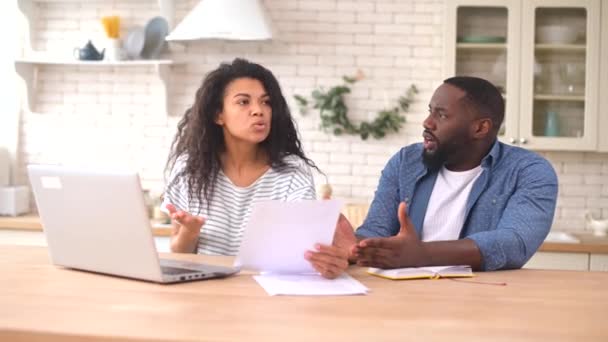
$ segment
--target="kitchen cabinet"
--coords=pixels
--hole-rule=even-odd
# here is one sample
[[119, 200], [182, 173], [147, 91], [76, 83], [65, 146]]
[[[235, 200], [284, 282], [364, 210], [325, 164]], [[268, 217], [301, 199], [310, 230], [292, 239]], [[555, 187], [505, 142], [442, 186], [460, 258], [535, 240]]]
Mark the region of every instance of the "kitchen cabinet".
[[[505, 99], [506, 105], [505, 119], [499, 133], [501, 141], [532, 149], [545, 150], [570, 150], [593, 151], [598, 149], [600, 46], [600, 0], [451, 0], [446, 2], [446, 21], [444, 67], [446, 77], [457, 75], [467, 75], [478, 76], [489, 80], [499, 87]], [[601, 63], [608, 63], [605, 57]]]
[[563, 270], [592, 271], [608, 271], [608, 254], [588, 253], [549, 252], [537, 252], [526, 264], [523, 268], [538, 269]]
[[[167, 84], [169, 79], [171, 66], [179, 63], [170, 59], [150, 60], [98, 61], [83, 61], [77, 60], [70, 56], [67, 57], [54, 51], [46, 51], [36, 50], [33, 46], [33, 41], [36, 34], [35, 27], [36, 18], [41, 9], [40, 5], [53, 0], [18, 0], [18, 6], [21, 13], [20, 24], [22, 40], [18, 53], [19, 58], [15, 59], [15, 70], [24, 82], [24, 93], [22, 107], [26, 112], [33, 112], [36, 101], [36, 90], [38, 83], [38, 75], [40, 68], [52, 66], [67, 66], [79, 70], [86, 68], [104, 68], [110, 71], [114, 68], [118, 68], [142, 66], [149, 66], [158, 76], [162, 89], [164, 103], [163, 108], [167, 109]], [[174, 12], [174, 0], [157, 0], [159, 14], [167, 19], [170, 28], [172, 27]], [[82, 2], [74, 0], [65, 0], [65, 2]]]
[[600, 80], [600, 91], [599, 128], [599, 133], [598, 150], [604, 152], [608, 152], [608, 127], [608, 96], [606, 96], [608, 93], [608, 19], [608, 3], [604, 0], [601, 11], [601, 42], [602, 40], [601, 51]]
[[549, 239], [544, 242], [539, 249], [524, 267], [526, 268], [568, 270], [608, 271], [608, 238], [594, 235], [590, 232], [583, 231], [576, 233], [566, 233], [579, 242], [564, 240], [568, 242], [556, 241], [554, 235], [553, 240]]
[[595, 271], [608, 271], [608, 255], [604, 254], [591, 254], [590, 257], [590, 270]]
[[589, 270], [589, 253], [574, 253], [552, 252], [537, 252], [524, 266], [524, 268], [537, 269], [567, 270], [573, 270], [584, 271]]

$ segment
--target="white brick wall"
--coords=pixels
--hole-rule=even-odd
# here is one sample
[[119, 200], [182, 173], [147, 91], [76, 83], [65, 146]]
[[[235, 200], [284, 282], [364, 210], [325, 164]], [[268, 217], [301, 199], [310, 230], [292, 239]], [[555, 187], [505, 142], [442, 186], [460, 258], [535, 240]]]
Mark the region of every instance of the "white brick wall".
[[[163, 188], [162, 172], [177, 123], [205, 74], [220, 63], [241, 56], [265, 65], [275, 73], [293, 110], [306, 152], [326, 174], [336, 196], [350, 201], [363, 202], [372, 198], [382, 168], [391, 155], [407, 144], [420, 141], [421, 123], [425, 116], [427, 103], [435, 87], [441, 82], [443, 15], [443, 0], [354, 0], [264, 0], [278, 34], [272, 42], [238, 42], [204, 41], [171, 46], [174, 55], [187, 60], [188, 64], [171, 67], [169, 115], [164, 113], [159, 96], [162, 85], [153, 67], [124, 67], [107, 68], [56, 66], [43, 67], [40, 71], [35, 114], [24, 115], [21, 120], [20, 151], [23, 163], [19, 181], [25, 184], [24, 164], [37, 162], [92, 163], [108, 166], [128, 166], [140, 171], [145, 186], [159, 191]], [[367, 78], [356, 85], [349, 99], [350, 115], [356, 119], [369, 119], [389, 101], [393, 101], [414, 82], [421, 91], [407, 116], [407, 122], [399, 134], [380, 140], [361, 141], [358, 137], [336, 137], [319, 130], [319, 117], [312, 111], [304, 116], [298, 113], [292, 94], [308, 95], [315, 86], [333, 86], [344, 75], [353, 75], [361, 69]], [[98, 20], [104, 15], [121, 15], [123, 36], [132, 25], [142, 25], [158, 14], [156, 1], [98, 1], [81, 2], [53, 2], [39, 4], [39, 16], [35, 22], [34, 49], [71, 57], [74, 46], [83, 46], [90, 37], [99, 46], [103, 36]], [[584, 230], [584, 211], [589, 210], [608, 219], [608, 153], [545, 152], [545, 156], [553, 163], [561, 183], [555, 228], [566, 230]], [[176, 21], [182, 18], [197, 0], [176, 0]], [[317, 175], [317, 183], [325, 182], [325, 177]]]
[[560, 184], [558, 206], [555, 217], [554, 229], [577, 231], [585, 229], [584, 215], [588, 209], [597, 217], [608, 217], [608, 197], [606, 191], [608, 184], [608, 153], [549, 152], [545, 152], [544, 154], [552, 163], [557, 173]]

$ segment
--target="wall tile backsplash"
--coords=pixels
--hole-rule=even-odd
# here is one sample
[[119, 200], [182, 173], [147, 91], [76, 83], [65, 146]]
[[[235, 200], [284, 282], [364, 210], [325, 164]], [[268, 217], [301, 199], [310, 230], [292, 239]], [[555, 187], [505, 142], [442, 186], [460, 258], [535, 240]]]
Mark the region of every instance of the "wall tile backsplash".
[[[442, 80], [443, 0], [390, 1], [384, 0], [338, 1], [264, 0], [276, 30], [275, 39], [269, 42], [239, 42], [203, 41], [171, 45], [172, 56], [186, 63], [171, 66], [167, 115], [164, 106], [162, 84], [153, 66], [104, 67], [86, 66], [45, 66], [40, 69], [34, 113], [21, 115], [19, 182], [26, 183], [25, 168], [26, 163], [91, 163], [108, 166], [128, 166], [140, 172], [144, 186], [158, 192], [162, 190], [164, 165], [177, 122], [192, 100], [204, 74], [222, 62], [240, 56], [265, 65], [278, 77], [296, 120], [306, 152], [327, 175], [337, 197], [356, 202], [368, 202], [372, 197], [382, 168], [390, 156], [406, 144], [421, 141], [421, 124], [426, 115], [428, 101], [434, 89]], [[116, 1], [60, 2], [37, 3], [38, 17], [34, 26], [33, 49], [55, 54], [71, 55], [74, 47], [83, 46], [89, 38], [101, 45], [100, 18], [105, 15], [121, 16], [123, 37], [131, 26], [142, 25], [158, 14], [157, 1]], [[382, 108], [391, 105], [413, 83], [421, 90], [406, 117], [407, 122], [400, 132], [379, 141], [362, 141], [357, 137], [336, 137], [319, 130], [319, 116], [313, 111], [305, 115], [298, 113], [293, 94], [307, 95], [317, 86], [334, 86], [345, 75], [354, 75], [360, 69], [366, 78], [355, 85], [349, 100], [351, 118], [369, 120]], [[584, 229], [584, 212], [589, 209], [598, 217], [608, 218], [608, 153], [540, 152], [552, 162], [560, 178], [560, 191], [554, 229], [577, 231]], [[176, 6], [176, 21], [182, 18], [198, 1], [177, 1]], [[325, 177], [317, 175], [317, 183], [325, 182]]]

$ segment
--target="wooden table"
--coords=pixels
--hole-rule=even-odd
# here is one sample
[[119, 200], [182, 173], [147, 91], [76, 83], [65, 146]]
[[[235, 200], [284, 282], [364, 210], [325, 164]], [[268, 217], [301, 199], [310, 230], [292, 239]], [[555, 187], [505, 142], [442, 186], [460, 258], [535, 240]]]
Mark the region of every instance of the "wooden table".
[[[50, 265], [45, 247], [0, 245], [0, 341], [25, 341], [188, 340], [239, 341], [243, 340], [302, 341], [403, 341], [408, 339], [424, 341], [608, 341], [608, 272], [590, 272], [522, 270], [480, 273], [475, 278], [457, 281], [447, 279], [433, 280], [392, 281], [367, 275], [362, 268], [353, 267], [348, 271], [372, 291], [365, 296], [325, 297], [269, 297], [248, 273], [226, 279], [194, 282], [174, 285], [161, 285], [65, 269]], [[190, 255], [175, 255], [180, 258], [228, 264], [231, 258]], [[486, 284], [506, 281], [506, 286]]]
[[[580, 243], [550, 242], [545, 242], [540, 246], [539, 251], [544, 252], [560, 252], [591, 253], [608, 254], [608, 237], [596, 237], [587, 231], [582, 233], [573, 233], [571, 234], [580, 239]], [[32, 214], [13, 217], [0, 216], [0, 230], [42, 231], [42, 226], [39, 216]], [[367, 212], [366, 206], [356, 205], [347, 205], [343, 211], [355, 220], [362, 221]], [[152, 222], [152, 226], [153, 236], [162, 236], [166, 237], [171, 236], [171, 229], [169, 225]]]

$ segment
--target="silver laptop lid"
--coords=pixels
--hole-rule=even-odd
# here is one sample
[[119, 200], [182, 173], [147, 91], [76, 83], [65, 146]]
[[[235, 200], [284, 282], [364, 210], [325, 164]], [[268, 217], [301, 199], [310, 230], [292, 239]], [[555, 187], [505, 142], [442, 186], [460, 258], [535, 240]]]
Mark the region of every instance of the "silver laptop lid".
[[58, 265], [97, 272], [160, 282], [163, 280], [149, 221], [146, 211], [139, 179], [137, 173], [126, 171], [100, 171], [90, 169], [43, 165], [28, 165], [28, 172], [46, 237], [52, 262]]

